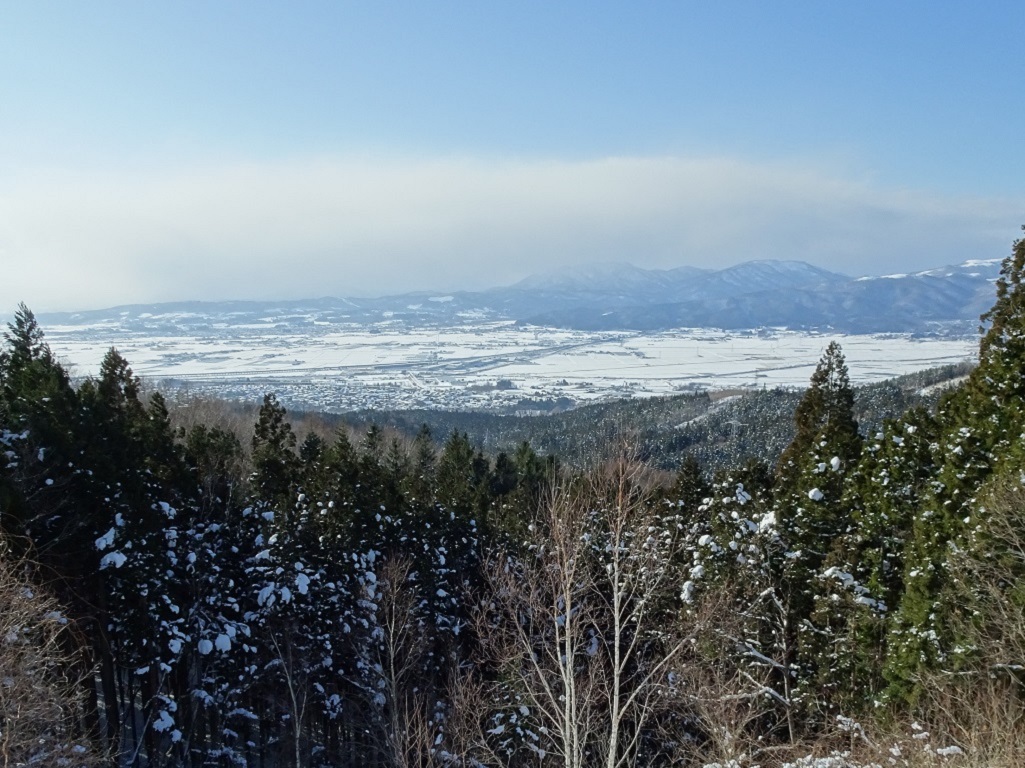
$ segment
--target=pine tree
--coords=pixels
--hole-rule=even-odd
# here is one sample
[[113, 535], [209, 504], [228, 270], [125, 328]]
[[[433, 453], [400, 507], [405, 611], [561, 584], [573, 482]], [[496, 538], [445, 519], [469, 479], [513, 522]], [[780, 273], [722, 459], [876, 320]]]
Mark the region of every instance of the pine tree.
[[461, 515], [471, 515], [479, 510], [488, 487], [487, 482], [490, 469], [487, 461], [479, 451], [475, 451], [465, 433], [454, 432], [443, 447], [437, 466], [438, 499], [441, 504]]
[[0, 485], [0, 528], [14, 535], [11, 540], [16, 546], [23, 535], [53, 551], [57, 561], [78, 547], [72, 542], [79, 527], [72, 514], [73, 500], [82, 479], [80, 450], [76, 429], [79, 419], [79, 403], [67, 373], [53, 356], [31, 311], [22, 303], [4, 335], [5, 344], [0, 354], [0, 433], [5, 439], [4, 450], [0, 454], [0, 466], [6, 465], [8, 480]]
[[861, 452], [861, 440], [853, 413], [854, 399], [844, 358], [839, 343], [831, 342], [813, 374], [810, 385], [795, 411], [796, 435], [779, 460], [774, 490], [778, 520], [787, 545], [793, 553], [800, 552], [802, 557], [790, 559], [800, 563], [800, 577], [806, 581], [821, 565], [838, 536], [846, 531], [850, 521], [841, 503], [845, 473], [856, 464]]
[[360, 484], [359, 460], [356, 449], [345, 430], [339, 430], [334, 441], [326, 450], [323, 461], [325, 481], [323, 496], [317, 500], [328, 505], [328, 512], [322, 521], [333, 532], [349, 520], [357, 503]]
[[915, 523], [924, 498], [930, 493], [936, 462], [935, 449], [936, 421], [921, 408], [907, 412], [901, 419], [885, 423], [881, 431], [868, 441], [859, 464], [849, 477], [844, 503], [851, 511], [852, 525], [827, 561], [825, 573], [832, 591], [821, 594], [812, 623], [833, 639], [833, 647], [819, 663], [819, 669], [825, 673], [831, 700], [847, 713], [854, 713], [882, 699], [887, 685], [886, 677], [893, 617], [905, 594], [906, 556], [913, 546]]
[[296, 438], [286, 417], [286, 412], [273, 393], [264, 397], [252, 440], [252, 458], [254, 469], [254, 483], [261, 499], [271, 502], [290, 500], [292, 486], [297, 480], [299, 461], [295, 452]]
[[820, 565], [837, 535], [846, 529], [848, 523], [838, 505], [842, 494], [844, 473], [853, 467], [860, 455], [861, 441], [853, 414], [854, 399], [844, 358], [839, 343], [831, 342], [813, 374], [810, 385], [795, 411], [796, 436], [778, 461], [775, 489], [778, 516], [790, 550], [803, 552], [802, 560], [812, 572]]
[[210, 519], [215, 509], [221, 516], [231, 510], [233, 503], [241, 500], [237, 497], [244, 480], [242, 444], [234, 433], [215, 427], [195, 425], [187, 432], [180, 427], [177, 437], [183, 447], [185, 463], [204, 510], [206, 519]]
[[677, 504], [683, 516], [688, 519], [697, 513], [698, 508], [709, 495], [711, 488], [703, 473], [701, 465], [692, 454], [687, 454], [681, 463], [674, 482], [669, 492], [669, 499]]
[[15, 370], [24, 368], [34, 361], [38, 360], [53, 361], [52, 354], [44, 339], [44, 334], [33, 313], [25, 304], [21, 303], [15, 313], [13, 322], [8, 325], [8, 330], [3, 334], [6, 344], [4, 352], [0, 354], [0, 368], [7, 370]]
[[787, 607], [785, 647], [788, 651], [788, 664], [798, 677], [796, 697], [810, 714], [830, 700], [834, 680], [828, 674], [837, 659], [842, 636], [834, 631], [839, 618], [828, 604], [833, 601], [835, 585], [830, 577], [837, 573], [849, 575], [845, 569], [850, 559], [846, 535], [851, 527], [850, 511], [844, 500], [845, 478], [859, 460], [862, 444], [853, 412], [854, 398], [844, 357], [837, 341], [828, 345], [795, 412], [795, 437], [781, 457], [777, 469], [774, 509], [782, 547], [776, 550], [771, 569], [778, 579], [779, 602]]
[[410, 501], [414, 503], [426, 504], [433, 498], [434, 492], [437, 457], [430, 430], [427, 425], [423, 424], [414, 439], [412, 453], [412, 464], [405, 492]]

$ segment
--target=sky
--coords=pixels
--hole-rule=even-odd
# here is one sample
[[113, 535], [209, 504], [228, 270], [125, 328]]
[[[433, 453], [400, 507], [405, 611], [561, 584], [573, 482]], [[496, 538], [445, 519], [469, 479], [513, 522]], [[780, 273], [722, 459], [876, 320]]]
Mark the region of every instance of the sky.
[[582, 2], [232, 2], [0, 2], [0, 314], [23, 301], [38, 312], [187, 299], [280, 299], [473, 289], [505, 284], [554, 268], [613, 261], [649, 268], [722, 267], [752, 259], [797, 259], [853, 275], [905, 272], [973, 259], [1005, 257], [1025, 220], [1024, 5], [1020, 2], [820, 2]]

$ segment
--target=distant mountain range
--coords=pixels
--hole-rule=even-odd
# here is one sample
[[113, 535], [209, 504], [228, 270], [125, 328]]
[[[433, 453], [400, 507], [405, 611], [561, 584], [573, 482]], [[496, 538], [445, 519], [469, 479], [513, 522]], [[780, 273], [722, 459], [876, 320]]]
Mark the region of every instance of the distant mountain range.
[[853, 278], [797, 261], [750, 261], [718, 271], [684, 267], [666, 270], [648, 270], [620, 263], [602, 264], [584, 269], [564, 269], [531, 276], [511, 286], [445, 295], [421, 292], [375, 298], [325, 298], [300, 301], [181, 302], [114, 307], [110, 309], [39, 315], [45, 325], [115, 325], [127, 330], [151, 333], [292, 326], [397, 321], [421, 325], [467, 324], [491, 320], [513, 320], [520, 323], [586, 330], [655, 330], [682, 327], [737, 329], [780, 327], [852, 333], [910, 333], [948, 335], [975, 333], [980, 315], [992, 305], [1001, 261], [981, 260], [908, 274]]
[[[526, 322], [591, 330], [610, 329], [648, 330], [677, 327], [755, 328], [768, 326], [796, 329], [827, 329], [855, 333], [904, 332], [929, 333], [975, 333], [980, 315], [994, 303], [994, 280], [999, 276], [1000, 260], [976, 261], [909, 274], [853, 278], [795, 261], [752, 261], [718, 271], [695, 271], [677, 279], [676, 271], [648, 272], [652, 284], [643, 303], [631, 289], [640, 279], [634, 268], [624, 271], [621, 283], [607, 270], [607, 300], [578, 304], [572, 300], [572, 282], [555, 282], [557, 292], [565, 295], [558, 308], [529, 315]], [[616, 284], [632, 287], [617, 291]], [[533, 278], [534, 284], [543, 284], [543, 280]]]

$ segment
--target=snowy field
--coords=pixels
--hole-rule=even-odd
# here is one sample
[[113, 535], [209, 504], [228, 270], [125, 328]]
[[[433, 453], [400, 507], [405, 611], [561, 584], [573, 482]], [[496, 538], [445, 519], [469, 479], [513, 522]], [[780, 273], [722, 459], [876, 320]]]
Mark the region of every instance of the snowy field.
[[274, 390], [288, 406], [342, 411], [360, 408], [509, 408], [525, 399], [569, 398], [576, 402], [630, 396], [640, 397], [707, 389], [805, 386], [825, 346], [834, 338], [843, 345], [853, 382], [865, 383], [944, 364], [975, 359], [977, 340], [921, 338], [899, 335], [833, 335], [771, 330], [731, 332], [703, 329], [680, 329], [658, 333], [577, 331], [517, 326], [509, 321], [447, 328], [418, 328], [387, 322], [368, 325], [311, 327], [301, 332], [257, 326], [210, 327], [200, 335], [146, 335], [108, 326], [58, 326], [45, 329], [52, 349], [79, 376], [94, 375], [107, 348], [115, 345], [139, 376], [199, 393], [253, 399]]

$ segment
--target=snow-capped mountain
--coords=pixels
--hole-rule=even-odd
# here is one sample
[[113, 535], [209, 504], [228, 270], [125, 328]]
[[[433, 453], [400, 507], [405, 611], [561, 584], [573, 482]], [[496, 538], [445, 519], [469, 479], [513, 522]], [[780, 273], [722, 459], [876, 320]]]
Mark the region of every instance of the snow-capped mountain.
[[749, 293], [753, 290], [789, 290], [808, 287], [823, 287], [847, 282], [850, 278], [839, 273], [828, 271], [800, 261], [754, 260], [709, 273], [701, 284], [702, 291], [724, 296]]
[[797, 261], [749, 261], [717, 271], [685, 267], [654, 271], [620, 263], [599, 264], [585, 269], [564, 269], [528, 277], [515, 285], [474, 292], [413, 293], [377, 298], [333, 298], [271, 302], [184, 302], [116, 307], [111, 309], [41, 315], [42, 322], [53, 325], [111, 324], [148, 333], [186, 329], [214, 331], [219, 327], [289, 327], [318, 324], [375, 323], [386, 320], [423, 325], [454, 325], [496, 320], [588, 330], [653, 330], [676, 327], [829, 329], [840, 332], [975, 333], [980, 316], [992, 303], [1001, 260], [975, 260], [913, 273], [854, 278]]
[[815, 267], [800, 261], [755, 260], [718, 270], [683, 267], [668, 270], [644, 269], [621, 263], [604, 263], [581, 269], [564, 268], [530, 276], [516, 284], [511, 288], [548, 294], [557, 293], [578, 296], [585, 294], [603, 295], [627, 298], [630, 305], [641, 301], [645, 304], [679, 301], [712, 295], [722, 297], [750, 292], [754, 289], [787, 289], [847, 282], [849, 277]]
[[1001, 260], [975, 261], [908, 274], [851, 278], [800, 262], [754, 261], [696, 276], [673, 299], [649, 300], [627, 304], [581, 307], [562, 307], [530, 316], [526, 322], [591, 330], [629, 329], [644, 330], [677, 327], [712, 327], [732, 329], [760, 327], [825, 328], [846, 332], [974, 333], [978, 326], [979, 315], [991, 305]]

